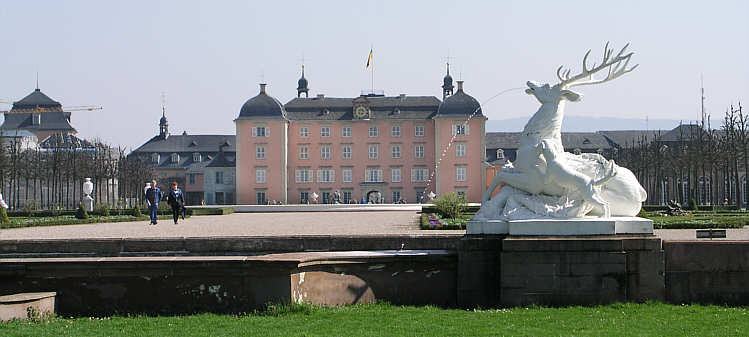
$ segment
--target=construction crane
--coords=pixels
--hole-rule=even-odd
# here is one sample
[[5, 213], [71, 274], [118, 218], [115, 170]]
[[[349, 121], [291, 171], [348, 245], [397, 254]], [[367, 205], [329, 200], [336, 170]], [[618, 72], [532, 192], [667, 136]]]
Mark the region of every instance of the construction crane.
[[[52, 110], [40, 107], [36, 107], [35, 109], [24, 109], [16, 110], [0, 111], [0, 113], [5, 114], [19, 114], [38, 113], [52, 111]], [[66, 112], [79, 111], [90, 111], [101, 110], [104, 108], [101, 106], [95, 106], [72, 106], [62, 107], [62, 111]], [[11, 104], [4, 101], [0, 101], [0, 103]]]

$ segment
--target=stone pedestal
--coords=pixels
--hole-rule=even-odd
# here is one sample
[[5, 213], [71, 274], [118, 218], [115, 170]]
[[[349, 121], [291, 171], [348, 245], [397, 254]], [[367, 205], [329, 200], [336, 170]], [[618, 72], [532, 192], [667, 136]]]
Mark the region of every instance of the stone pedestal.
[[94, 199], [88, 195], [87, 195], [82, 198], [83, 200], [83, 205], [87, 212], [92, 212], [93, 210], [93, 203]]
[[614, 217], [608, 218], [586, 217], [584, 218], [558, 219], [554, 218], [546, 219], [512, 220], [508, 221], [496, 220], [467, 221], [467, 234], [472, 235], [489, 234], [493, 235], [500, 234], [508, 234], [512, 236], [573, 236], [596, 235], [640, 234], [653, 235], [653, 220], [636, 217]]
[[589, 305], [631, 301], [664, 300], [664, 256], [659, 238], [649, 235], [563, 236], [531, 237], [484, 235], [468, 235], [463, 239], [459, 252], [458, 303], [468, 307], [473, 305], [490, 306], [520, 306], [533, 304], [546, 305]]

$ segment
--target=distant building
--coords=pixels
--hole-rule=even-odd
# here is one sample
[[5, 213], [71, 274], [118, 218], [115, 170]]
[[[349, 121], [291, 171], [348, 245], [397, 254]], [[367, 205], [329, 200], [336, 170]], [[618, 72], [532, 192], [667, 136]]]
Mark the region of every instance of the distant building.
[[213, 205], [236, 204], [235, 193], [235, 160], [229, 160], [226, 154], [223, 150], [224, 146], [220, 146], [218, 154], [203, 168], [204, 188], [204, 199], [206, 204]]
[[413, 202], [424, 201], [431, 191], [439, 195], [451, 192], [463, 194], [471, 201], [479, 201], [485, 181], [483, 166], [485, 117], [478, 102], [464, 91], [463, 82], [459, 80], [456, 93], [452, 93], [452, 79], [448, 73], [443, 82], [444, 102], [433, 96], [387, 96], [370, 93], [355, 97], [338, 98], [324, 96], [308, 97], [308, 80], [302, 76], [297, 89], [298, 96], [284, 105], [268, 94], [265, 84], [261, 84], [259, 94], [245, 102], [235, 120], [237, 145], [236, 176], [237, 201], [241, 204], [258, 204], [273, 200], [289, 203], [308, 203], [313, 193], [318, 194], [320, 203], [332, 202], [334, 191], [340, 191], [342, 202], [373, 201], [380, 194], [386, 203], [402, 200]]
[[224, 159], [233, 161], [235, 156], [235, 135], [189, 135], [185, 132], [180, 135], [170, 135], [165, 111], [162, 111], [162, 116], [159, 121], [159, 134], [155, 136], [129, 154], [137, 157], [153, 166], [155, 178], [161, 186], [166, 186], [173, 181], [177, 181], [184, 191], [186, 205], [198, 205], [204, 202], [209, 203], [205, 200], [204, 175], [204, 169], [219, 153], [219, 146], [223, 147]]
[[12, 109], [4, 114], [4, 121], [0, 128], [4, 134], [22, 131], [27, 131], [34, 134], [37, 137], [38, 141], [42, 141], [52, 134], [74, 135], [78, 132], [71, 124], [71, 113], [63, 111], [62, 105], [58, 102], [53, 100], [36, 88], [34, 91], [22, 99], [13, 103]]

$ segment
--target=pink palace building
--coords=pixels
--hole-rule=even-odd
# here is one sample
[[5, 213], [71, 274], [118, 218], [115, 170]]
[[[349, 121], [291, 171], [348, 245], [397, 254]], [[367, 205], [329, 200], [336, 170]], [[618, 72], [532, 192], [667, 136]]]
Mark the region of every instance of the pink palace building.
[[438, 195], [450, 192], [464, 194], [470, 202], [479, 202], [486, 182], [484, 137], [486, 119], [477, 100], [464, 92], [462, 81], [457, 81], [457, 89], [454, 93], [449, 68], [443, 82], [443, 101], [433, 96], [385, 96], [381, 94], [368, 94], [350, 98], [326, 97], [322, 94], [309, 98], [308, 80], [302, 75], [298, 83], [298, 96], [284, 105], [271, 96], [265, 84], [260, 84], [260, 93], [245, 102], [236, 120], [236, 192], [238, 204], [263, 204], [272, 200], [290, 204], [312, 202], [313, 193], [317, 194], [319, 203], [332, 202], [335, 191], [339, 191], [342, 202], [378, 201], [388, 203], [403, 201], [412, 203], [426, 200], [431, 191]]

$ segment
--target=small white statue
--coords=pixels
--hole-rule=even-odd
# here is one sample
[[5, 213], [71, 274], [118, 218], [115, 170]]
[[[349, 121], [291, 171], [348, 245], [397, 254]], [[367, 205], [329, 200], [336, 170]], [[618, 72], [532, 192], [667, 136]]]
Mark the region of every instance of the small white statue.
[[[633, 53], [625, 53], [628, 44], [615, 55], [606, 43], [603, 59], [598, 66], [588, 67], [587, 60], [591, 50], [584, 55], [581, 73], [573, 76], [561, 66], [556, 70], [559, 83], [552, 85], [528, 81], [526, 94], [533, 95], [542, 105], [529, 120], [523, 129], [515, 161], [506, 165], [494, 178], [482, 198], [482, 208], [474, 215], [475, 220], [498, 219], [524, 219], [536, 217], [564, 217], [588, 215], [613, 216], [633, 216], [638, 213], [647, 194], [632, 172], [597, 154], [576, 155], [565, 152], [561, 141], [561, 131], [566, 101], [577, 102], [583, 96], [569, 89], [576, 86], [599, 84], [613, 80], [635, 69], [637, 65], [627, 68]], [[602, 71], [607, 72], [606, 78], [594, 79], [593, 75]], [[501, 191], [492, 199], [493, 191], [501, 185]], [[546, 149], [543, 156], [539, 151], [539, 145]], [[549, 158], [553, 161], [551, 170], [547, 167]]]
[[93, 204], [94, 200], [91, 194], [93, 191], [93, 183], [91, 182], [91, 178], [85, 178], [85, 181], [83, 185], [83, 191], [84, 195], [82, 199], [83, 199], [83, 203], [86, 210], [86, 211], [91, 212], [93, 211]]

